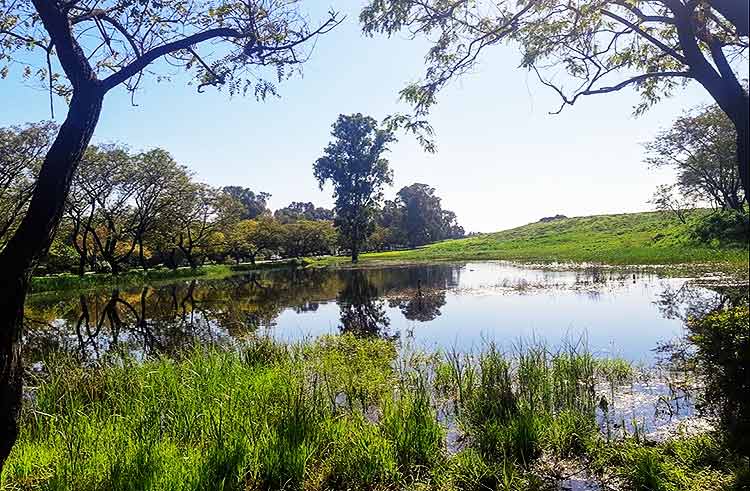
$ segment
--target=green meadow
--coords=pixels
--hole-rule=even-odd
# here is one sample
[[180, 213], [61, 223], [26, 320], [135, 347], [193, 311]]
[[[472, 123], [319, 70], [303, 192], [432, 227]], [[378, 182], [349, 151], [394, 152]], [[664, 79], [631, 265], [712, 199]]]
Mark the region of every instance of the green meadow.
[[[499, 232], [431, 244], [417, 249], [367, 254], [362, 256], [362, 262], [393, 261], [437, 261], [506, 260], [526, 262], [581, 262], [615, 265], [669, 265], [689, 263], [710, 264], [722, 269], [733, 268], [748, 268], [748, 243], [702, 243], [691, 236], [691, 225], [681, 223], [673, 214], [661, 212], [645, 212], [558, 219], [548, 222], [538, 222]], [[317, 262], [321, 265], [343, 262], [345, 258], [328, 258]], [[708, 212], [696, 210], [693, 219]]]

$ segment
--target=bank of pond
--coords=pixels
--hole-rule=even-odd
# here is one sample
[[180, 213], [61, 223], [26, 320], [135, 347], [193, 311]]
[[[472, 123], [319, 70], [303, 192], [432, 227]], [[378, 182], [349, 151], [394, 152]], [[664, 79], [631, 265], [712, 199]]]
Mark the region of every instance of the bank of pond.
[[352, 270], [298, 269], [258, 272], [218, 279], [190, 279], [139, 287], [29, 297], [24, 357], [28, 372], [20, 438], [2, 474], [2, 489], [170, 489], [366, 489], [463, 490], [610, 489], [663, 490], [744, 489], [750, 482], [748, 446], [741, 437], [750, 428], [746, 377], [741, 377], [750, 352], [747, 285], [726, 285], [706, 277], [699, 281], [610, 268], [544, 269], [499, 262], [379, 267]]

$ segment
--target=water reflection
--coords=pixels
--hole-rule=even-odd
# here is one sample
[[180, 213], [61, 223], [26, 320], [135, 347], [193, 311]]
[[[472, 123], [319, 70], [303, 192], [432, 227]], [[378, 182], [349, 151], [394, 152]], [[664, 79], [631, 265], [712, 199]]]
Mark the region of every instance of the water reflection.
[[701, 288], [681, 280], [669, 280], [623, 272], [595, 269], [574, 272], [537, 270], [499, 263], [472, 263], [351, 270], [286, 270], [239, 276], [217, 281], [193, 280], [133, 289], [116, 289], [69, 296], [29, 298], [26, 309], [26, 358], [34, 362], [50, 351], [66, 351], [89, 361], [114, 353], [141, 357], [150, 353], [170, 353], [190, 343], [228, 343], [260, 331], [288, 339], [340, 332], [394, 339], [408, 337], [428, 348], [443, 347], [470, 349], [488, 338], [510, 342], [533, 335], [555, 342], [575, 332], [586, 331], [592, 349], [618, 353], [633, 359], [645, 359], [658, 341], [679, 335], [684, 317], [732, 301], [731, 296], [748, 292]]
[[337, 297], [337, 303], [340, 309], [340, 331], [349, 332], [362, 336], [373, 335], [389, 338], [394, 336], [386, 332], [390, 322], [385, 309], [385, 302], [381, 297], [375, 284], [369, 280], [364, 271], [353, 271], [347, 284]]
[[748, 294], [748, 287], [726, 286], [713, 286], [709, 289], [700, 287], [688, 282], [686, 282], [676, 287], [668, 284], [659, 295], [655, 302], [660, 311], [665, 318], [676, 319], [686, 322], [690, 318], [698, 318], [716, 310], [740, 305], [747, 304]]

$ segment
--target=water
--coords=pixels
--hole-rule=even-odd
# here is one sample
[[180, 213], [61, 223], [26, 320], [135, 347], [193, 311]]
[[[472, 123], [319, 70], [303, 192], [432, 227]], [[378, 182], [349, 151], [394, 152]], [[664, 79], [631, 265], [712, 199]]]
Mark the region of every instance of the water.
[[217, 280], [185, 280], [139, 288], [29, 297], [26, 309], [26, 358], [33, 363], [52, 350], [74, 352], [84, 360], [95, 360], [115, 351], [138, 357], [157, 352], [169, 353], [196, 341], [203, 343], [226, 343], [259, 333], [290, 341], [345, 331], [393, 338], [417, 348], [431, 350], [439, 348], [469, 351], [492, 341], [507, 349], [532, 339], [543, 340], [552, 347], [565, 343], [585, 342], [590, 350], [601, 356], [618, 355], [637, 362], [653, 363], [655, 346], [683, 334], [683, 320], [689, 312], [708, 309], [726, 300], [725, 292], [695, 286], [688, 280], [645, 275], [613, 269], [590, 269], [575, 271], [552, 271], [499, 262], [382, 267], [361, 269], [272, 271]]

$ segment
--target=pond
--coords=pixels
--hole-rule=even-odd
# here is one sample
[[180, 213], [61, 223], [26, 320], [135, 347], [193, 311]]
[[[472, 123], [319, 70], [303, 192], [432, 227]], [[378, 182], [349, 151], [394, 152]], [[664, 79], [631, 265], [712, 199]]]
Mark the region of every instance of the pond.
[[[51, 351], [73, 352], [84, 360], [93, 361], [114, 352], [140, 357], [152, 353], [169, 353], [191, 343], [229, 343], [247, 336], [260, 334], [294, 342], [328, 333], [349, 332], [387, 337], [420, 349], [474, 350], [491, 341], [506, 349], [533, 340], [542, 340], [552, 347], [567, 343], [585, 343], [590, 351], [601, 356], [617, 356], [651, 365], [656, 346], [681, 335], [685, 316], [692, 312], [709, 309], [728, 301], [731, 292], [725, 289], [700, 287], [690, 280], [609, 268], [547, 269], [502, 262], [471, 263], [375, 267], [355, 269], [310, 269], [280, 270], [234, 276], [220, 280], [183, 280], [140, 287], [68, 294], [31, 296], [26, 303], [26, 359], [33, 363]], [[747, 296], [746, 288], [738, 294]]]

